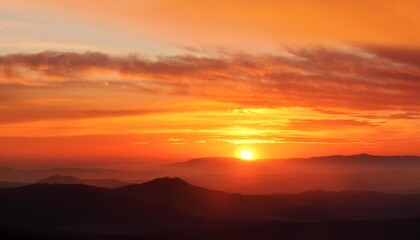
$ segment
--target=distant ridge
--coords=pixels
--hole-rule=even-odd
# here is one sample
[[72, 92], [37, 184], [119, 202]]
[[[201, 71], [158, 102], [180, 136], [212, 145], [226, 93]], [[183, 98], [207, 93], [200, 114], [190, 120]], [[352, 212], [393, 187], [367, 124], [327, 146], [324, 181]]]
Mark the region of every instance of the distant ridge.
[[211, 165], [213, 166], [222, 165], [226, 166], [227, 165], [233, 165], [243, 161], [237, 158], [227, 157], [207, 157], [202, 158], [196, 158], [183, 162], [179, 162], [169, 165], [174, 167], [193, 166]]
[[0, 181], [0, 188], [10, 188], [19, 187], [27, 185], [27, 183], [13, 182], [4, 181]]
[[110, 169], [94, 168], [58, 168], [38, 169], [28, 170], [18, 169], [7, 167], [0, 167], [0, 181], [20, 182], [31, 183], [37, 182], [40, 179], [47, 178], [51, 176], [57, 175], [62, 176], [71, 176], [82, 179], [133, 179], [144, 173], [141, 171], [117, 170]]
[[[262, 162], [267, 163], [280, 162], [278, 161], [285, 162], [307, 163], [312, 162], [328, 162], [336, 164], [343, 163], [364, 163], [369, 164], [373, 163], [380, 164], [388, 164], [392, 163], [405, 164], [420, 164], [420, 156], [410, 155], [395, 155], [387, 156], [373, 155], [365, 153], [349, 155], [337, 155], [321, 156], [305, 158], [295, 158], [273, 159], [262, 159], [254, 161], [256, 163]], [[182, 162], [172, 164], [172, 166], [178, 167], [189, 166], [194, 167], [206, 165], [210, 166], [225, 166], [238, 165], [239, 162], [244, 164], [249, 163], [237, 158], [227, 157], [209, 157], [207, 158], [197, 158]]]
[[352, 163], [383, 164], [391, 164], [395, 163], [402, 164], [420, 164], [420, 156], [410, 155], [393, 155], [389, 156], [373, 155], [365, 153], [350, 155], [344, 155], [322, 156], [318, 157], [306, 158], [306, 160], [319, 161], [328, 161], [332, 163], [344, 162], [347, 163]]
[[397, 158], [401, 157], [406, 158], [420, 158], [420, 156], [412, 155], [376, 155], [365, 153], [360, 153], [360, 154], [342, 155], [333, 155], [321, 156], [311, 157], [308, 159], [319, 158], [330, 158], [334, 157], [353, 158], [359, 158], [363, 157], [368, 158], [374, 157], [375, 158]]
[[82, 184], [94, 186], [98, 187], [111, 188], [116, 188], [128, 185], [130, 184], [116, 179], [81, 179], [71, 176], [66, 176], [54, 175], [49, 177], [45, 178], [39, 180], [38, 183], [57, 184]]
[[66, 176], [54, 175], [46, 178], [44, 178], [39, 180], [38, 183], [59, 184], [79, 184], [83, 182], [81, 179], [71, 176]]

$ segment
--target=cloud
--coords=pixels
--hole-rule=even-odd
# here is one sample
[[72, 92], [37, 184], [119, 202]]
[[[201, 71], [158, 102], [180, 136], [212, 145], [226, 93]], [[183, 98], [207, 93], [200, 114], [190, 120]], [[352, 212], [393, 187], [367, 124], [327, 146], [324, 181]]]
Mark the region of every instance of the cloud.
[[269, 144], [280, 143], [284, 143], [284, 140], [282, 139], [265, 139], [247, 138], [239, 138], [241, 139], [235, 138], [220, 138], [218, 139], [211, 139], [214, 141], [218, 141], [230, 143], [235, 145], [252, 144]]
[[175, 138], [168, 138], [167, 141], [167, 143], [172, 144], [186, 144], [186, 140], [185, 139]]
[[332, 130], [352, 128], [369, 127], [373, 127], [377, 125], [370, 122], [348, 119], [303, 119], [301, 120], [291, 120], [288, 126], [292, 129], [299, 130]]
[[420, 113], [418, 112], [406, 112], [402, 113], [399, 113], [388, 116], [388, 118], [393, 119], [403, 119], [416, 120], [420, 119]]
[[371, 53], [394, 62], [402, 63], [405, 64], [410, 65], [414, 67], [420, 67], [420, 48], [406, 47], [389, 47], [377, 45], [366, 45], [364, 48]]
[[43, 108], [30, 108], [8, 109], [1, 109], [2, 113], [0, 116], [0, 124], [14, 123], [23, 122], [44, 121], [57, 120], [75, 120], [79, 119], [102, 118], [108, 118], [130, 116], [139, 116], [151, 114], [162, 113], [166, 113], [171, 111], [165, 110], [138, 110], [126, 110], [122, 109], [118, 110], [98, 110], [94, 109], [88, 110], [71, 110], [57, 109], [45, 107]]
[[74, 82], [89, 85], [95, 84], [99, 87], [108, 88], [123, 85], [125, 90], [144, 92], [161, 95], [187, 95], [205, 99], [235, 103], [252, 107], [286, 107], [290, 106], [309, 107], [316, 109], [329, 108], [343, 108], [363, 110], [397, 110], [420, 111], [420, 69], [417, 61], [420, 50], [407, 51], [403, 48], [363, 47], [351, 47], [288, 49], [288, 54], [255, 55], [242, 53], [224, 52], [215, 57], [200, 57], [192, 55], [163, 56], [152, 59], [142, 57], [138, 55], [114, 56], [97, 52], [76, 53], [47, 51], [36, 54], [11, 54], [0, 57], [0, 84], [17, 84], [29, 86], [63, 87]]

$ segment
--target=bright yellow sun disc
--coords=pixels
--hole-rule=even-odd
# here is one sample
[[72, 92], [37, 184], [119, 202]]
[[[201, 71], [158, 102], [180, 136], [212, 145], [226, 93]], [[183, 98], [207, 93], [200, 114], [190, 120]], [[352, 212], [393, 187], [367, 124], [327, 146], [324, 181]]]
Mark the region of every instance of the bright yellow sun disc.
[[252, 152], [249, 151], [249, 150], [246, 150], [242, 151], [240, 155], [241, 157], [241, 159], [251, 161], [249, 160], [253, 160], [253, 156]]

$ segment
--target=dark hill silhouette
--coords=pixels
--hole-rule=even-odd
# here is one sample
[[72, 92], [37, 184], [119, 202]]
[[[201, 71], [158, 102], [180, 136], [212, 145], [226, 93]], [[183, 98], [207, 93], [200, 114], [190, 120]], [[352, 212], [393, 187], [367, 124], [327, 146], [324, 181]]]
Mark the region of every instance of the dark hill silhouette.
[[385, 218], [399, 218], [420, 216], [420, 195], [407, 195], [375, 192], [371, 191], [350, 191], [338, 192], [312, 191], [296, 194], [248, 195], [216, 191], [191, 185], [180, 178], [160, 178], [141, 184], [134, 184], [114, 190], [120, 195], [137, 197], [144, 200], [161, 204], [191, 215], [214, 219], [248, 220], [253, 219], [308, 221], [340, 219], [374, 220]]
[[[40, 184], [30, 185], [18, 188], [0, 190], [0, 202], [3, 206], [19, 204], [20, 201], [22, 206], [27, 207], [29, 199], [42, 204], [35, 209], [50, 208], [59, 202], [69, 204], [73, 201], [78, 206], [87, 206], [91, 204], [98, 206], [104, 203], [113, 210], [118, 209], [119, 212], [130, 212], [129, 206], [144, 207], [145, 204], [151, 204], [157, 209], [164, 208], [190, 216], [208, 219], [243, 220], [253, 220], [257, 219], [295, 221], [314, 221], [339, 219], [346, 220], [375, 220], [387, 218], [408, 218], [420, 216], [420, 195], [410, 195], [383, 193], [368, 191], [355, 191], [335, 192], [313, 191], [296, 194], [247, 195], [212, 190], [192, 185], [178, 178], [160, 178], [141, 184], [134, 184], [112, 190], [77, 184]], [[2, 200], [12, 199], [16, 195], [16, 201], [2, 202]], [[113, 207], [112, 202], [124, 202]], [[44, 204], [53, 200], [57, 203]], [[71, 209], [70, 205], [65, 207]], [[105, 207], [100, 211], [105, 211]]]
[[169, 177], [156, 179], [142, 184], [135, 184], [123, 187], [116, 190], [117, 194], [132, 196], [136, 196], [139, 198], [165, 205], [177, 209], [186, 213], [202, 217], [211, 218], [240, 218], [247, 214], [247, 212], [237, 213], [231, 211], [236, 209], [231, 207], [235, 199], [240, 194], [235, 194], [212, 190], [192, 185], [179, 178], [170, 178]]
[[8, 188], [19, 187], [27, 185], [27, 183], [16, 182], [0, 181], [0, 188]]
[[[297, 194], [245, 195], [212, 190], [192, 185], [179, 178], [161, 178], [140, 184], [135, 184], [115, 189], [101, 188], [79, 184], [37, 184], [0, 190], [0, 234], [12, 236], [22, 234], [29, 238], [32, 234], [50, 239], [56, 236], [67, 236], [63, 239], [140, 239], [144, 237], [148, 239], [280, 239], [394, 239], [399, 234], [406, 237], [400, 239], [416, 239], [419, 235], [420, 222], [416, 217], [420, 217], [420, 195], [410, 195], [383, 193], [368, 191], [352, 191], [338, 192], [310, 191]], [[380, 219], [399, 219], [401, 220], [384, 221]], [[290, 223], [283, 221], [295, 221]]]
[[99, 187], [110, 188], [116, 188], [128, 185], [130, 184], [116, 179], [81, 179], [71, 176], [63, 176], [55, 175], [42, 179], [38, 180], [38, 183], [59, 184], [82, 184]]
[[294, 222], [283, 222], [279, 221], [267, 222], [260, 221], [243, 223], [219, 222], [208, 227], [200, 228], [181, 229], [175, 228], [165, 231], [150, 231], [139, 234], [131, 233], [110, 233], [106, 234], [73, 232], [65, 231], [55, 231], [9, 228], [4, 228], [0, 227], [0, 238], [10, 240], [16, 239], [23, 240], [43, 239], [44, 240], [129, 240], [194, 240], [198, 239], [207, 240], [251, 240], [260, 239], [269, 240], [273, 239], [292, 240], [368, 240], [376, 239], [385, 240], [394, 240], [398, 239], [411, 240], [418, 240], [420, 236], [420, 219], [402, 219], [398, 220], [366, 221], [339, 221], [317, 222], [302, 223]]
[[68, 184], [64, 185], [56, 184], [35, 184], [18, 188], [4, 189], [0, 190], [0, 225], [28, 228], [44, 229], [46, 228], [58, 230], [63, 229], [70, 231], [85, 231], [104, 232], [111, 231], [115, 232], [126, 231], [130, 232], [147, 229], [157, 229], [175, 227], [190, 226], [200, 222], [198, 218], [188, 216], [177, 211], [155, 203], [137, 198], [133, 196], [124, 196], [116, 194], [110, 189], [100, 188], [78, 184]]

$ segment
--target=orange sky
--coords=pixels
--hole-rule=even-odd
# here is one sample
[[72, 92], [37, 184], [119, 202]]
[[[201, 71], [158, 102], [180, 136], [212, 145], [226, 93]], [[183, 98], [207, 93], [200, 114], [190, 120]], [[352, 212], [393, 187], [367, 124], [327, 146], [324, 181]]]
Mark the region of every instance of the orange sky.
[[334, 1], [330, 0], [308, 1], [257, 1], [127, 0], [77, 1], [47, 0], [31, 1], [16, 0], [0, 2], [0, 157], [0, 161], [72, 161], [86, 159], [97, 162], [103, 159], [150, 160], [177, 160], [207, 156], [232, 156], [238, 147], [253, 147], [260, 158], [278, 158], [367, 152], [374, 154], [420, 154], [420, 18], [420, 1]]

